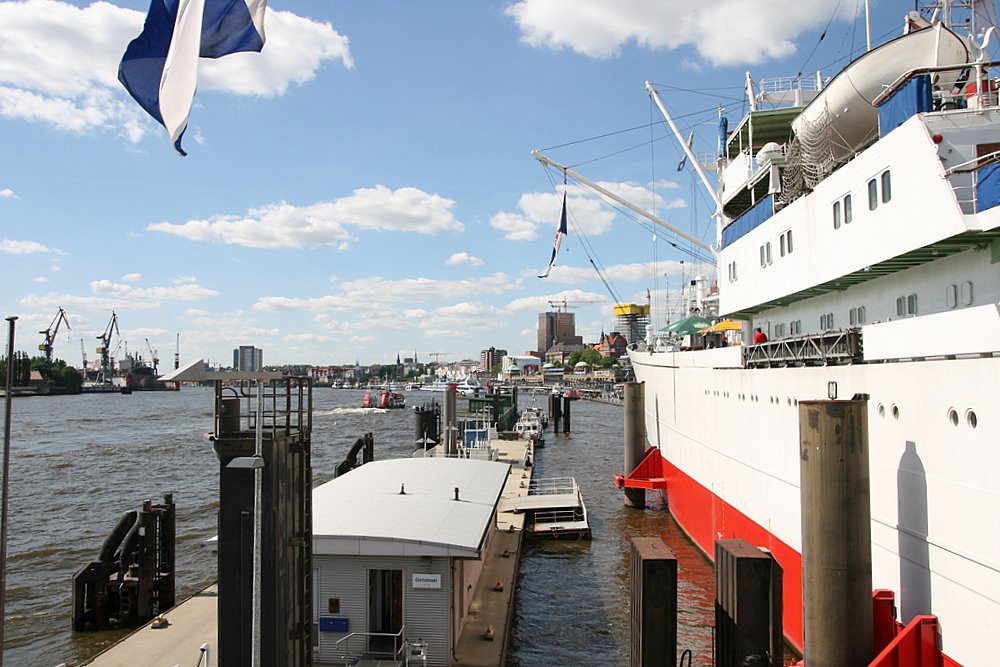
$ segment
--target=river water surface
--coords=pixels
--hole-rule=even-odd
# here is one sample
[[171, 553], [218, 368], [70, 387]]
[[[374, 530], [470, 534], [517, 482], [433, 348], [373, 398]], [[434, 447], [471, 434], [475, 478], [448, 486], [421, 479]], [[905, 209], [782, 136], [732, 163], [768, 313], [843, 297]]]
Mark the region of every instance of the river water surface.
[[[214, 555], [200, 544], [215, 533], [218, 504], [218, 463], [204, 434], [212, 428], [212, 389], [185, 387], [183, 391], [25, 398], [13, 401], [10, 476], [8, 558], [4, 664], [46, 667], [79, 664], [122, 637], [126, 632], [73, 633], [71, 629], [71, 583], [74, 572], [94, 559], [122, 511], [137, 509], [146, 498], [161, 502], [164, 493], [173, 493], [177, 509], [177, 598], [181, 601], [216, 580]], [[536, 476], [575, 476], [581, 486], [594, 531], [591, 543], [529, 543], [521, 564], [509, 665], [520, 667], [540, 665], [628, 665], [629, 652], [629, 539], [661, 535], [679, 559], [680, 628], [678, 652], [691, 648], [695, 665], [711, 665], [713, 571], [707, 561], [683, 536], [662, 507], [643, 510], [625, 509], [621, 492], [613, 487], [612, 474], [622, 471], [622, 408], [579, 400], [572, 405], [572, 434], [546, 434], [546, 447], [536, 453]], [[363, 392], [315, 387], [312, 456], [314, 481], [327, 482], [355, 439], [368, 431], [374, 434], [376, 459], [408, 456], [412, 451], [415, 427], [412, 410], [370, 411], [360, 409]], [[407, 392], [408, 405], [418, 405], [441, 395], [425, 392]], [[532, 399], [521, 396], [522, 407]]]

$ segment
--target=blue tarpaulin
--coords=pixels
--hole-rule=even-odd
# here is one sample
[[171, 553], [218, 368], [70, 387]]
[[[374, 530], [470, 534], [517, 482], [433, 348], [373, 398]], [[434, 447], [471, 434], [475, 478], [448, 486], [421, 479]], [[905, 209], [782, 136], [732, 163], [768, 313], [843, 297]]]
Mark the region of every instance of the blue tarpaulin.
[[764, 222], [774, 214], [773, 195], [768, 195], [723, 229], [722, 236], [722, 247], [724, 248]]
[[977, 211], [983, 211], [991, 208], [1000, 204], [1000, 163], [993, 163], [980, 168], [977, 172], [976, 192], [977, 200]]
[[929, 75], [923, 74], [914, 77], [878, 107], [880, 138], [884, 136], [896, 128], [916, 113], [928, 112], [933, 109], [932, 87]]

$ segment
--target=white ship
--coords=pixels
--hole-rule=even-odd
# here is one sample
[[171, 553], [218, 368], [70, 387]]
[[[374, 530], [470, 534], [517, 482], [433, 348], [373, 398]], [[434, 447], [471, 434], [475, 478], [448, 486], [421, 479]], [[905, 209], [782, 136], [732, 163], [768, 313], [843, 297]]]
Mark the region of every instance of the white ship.
[[[732, 131], [716, 164], [711, 190], [718, 206], [716, 244], [702, 247], [716, 256], [717, 316], [743, 321], [742, 345], [685, 351], [651, 334], [628, 350], [638, 381], [644, 382], [647, 439], [661, 454], [669, 510], [708, 555], [715, 539], [740, 537], [771, 550], [784, 569], [784, 629], [788, 642], [802, 650], [803, 630], [798, 401], [867, 395], [868, 401], [872, 575], [874, 588], [894, 590], [902, 625], [921, 613], [938, 616], [943, 665], [996, 665], [995, 637], [1000, 631], [1000, 381], [1000, 117], [990, 65], [977, 42], [911, 12], [909, 32], [861, 57], [830, 81], [817, 81], [808, 89], [747, 79], [751, 110]], [[770, 341], [751, 345], [758, 326]]]

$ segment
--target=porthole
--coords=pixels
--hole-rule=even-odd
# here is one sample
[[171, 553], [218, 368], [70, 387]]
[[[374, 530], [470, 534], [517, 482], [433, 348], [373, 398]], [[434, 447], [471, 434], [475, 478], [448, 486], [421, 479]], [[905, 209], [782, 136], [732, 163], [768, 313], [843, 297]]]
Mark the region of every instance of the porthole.
[[792, 405], [792, 400], [789, 396], [786, 400], [787, 400], [787, 405], [790, 406]]
[[978, 418], [976, 412], [970, 409], [966, 413], [966, 421], [969, 427], [973, 429], [976, 429], [978, 425]]
[[885, 407], [884, 405], [880, 403], [877, 407], [877, 412], [878, 416], [884, 418], [885, 416]]
[[958, 426], [959, 422], [959, 416], [957, 412], [953, 407], [948, 410], [948, 419], [953, 426]]
[[895, 420], [899, 420], [899, 410], [898, 406], [892, 404], [891, 408], [891, 412], [892, 416]]

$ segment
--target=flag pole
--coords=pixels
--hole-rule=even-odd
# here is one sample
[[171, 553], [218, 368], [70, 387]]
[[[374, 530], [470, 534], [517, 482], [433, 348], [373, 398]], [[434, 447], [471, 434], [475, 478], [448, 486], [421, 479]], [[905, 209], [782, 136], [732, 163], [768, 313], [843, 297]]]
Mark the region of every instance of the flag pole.
[[3, 665], [3, 657], [5, 614], [6, 576], [6, 563], [8, 532], [9, 467], [12, 401], [13, 369], [13, 356], [15, 336], [15, 322], [18, 316], [10, 316], [6, 318], [9, 331], [8, 339], [5, 390], [5, 419], [3, 457], [3, 483], [0, 516], [0, 665]]

